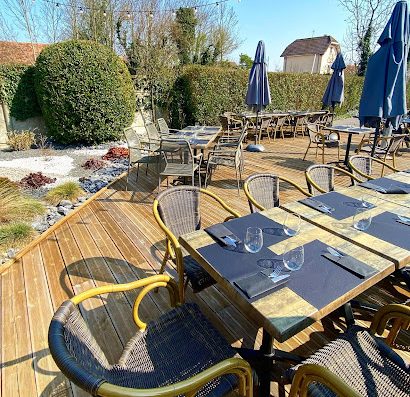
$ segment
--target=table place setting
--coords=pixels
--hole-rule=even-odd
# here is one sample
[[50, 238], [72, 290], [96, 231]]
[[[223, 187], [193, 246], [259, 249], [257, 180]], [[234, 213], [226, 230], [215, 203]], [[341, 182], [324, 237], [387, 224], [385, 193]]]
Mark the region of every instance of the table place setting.
[[397, 181], [387, 178], [379, 178], [373, 180], [370, 182], [368, 181], [360, 183], [359, 186], [376, 191], [383, 194], [410, 194], [410, 184], [405, 183]]
[[342, 194], [337, 192], [330, 192], [314, 197], [316, 198], [306, 198], [298, 201], [301, 203], [322, 213], [324, 213], [335, 219], [340, 220], [354, 216], [358, 209], [364, 208], [364, 209], [368, 210], [376, 207], [376, 205], [366, 200], [366, 196], [364, 196], [359, 200]]

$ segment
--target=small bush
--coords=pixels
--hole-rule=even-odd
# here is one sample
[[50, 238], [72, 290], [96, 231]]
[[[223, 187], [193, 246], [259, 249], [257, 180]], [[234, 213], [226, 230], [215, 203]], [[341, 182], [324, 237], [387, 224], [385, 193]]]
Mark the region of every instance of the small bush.
[[72, 201], [85, 194], [85, 193], [81, 188], [76, 182], [66, 182], [55, 187], [51, 189], [46, 195], [46, 200], [55, 206], [63, 200], [70, 200]]
[[43, 172], [39, 172], [35, 173], [31, 173], [21, 179], [20, 184], [23, 188], [27, 188], [36, 189], [41, 187], [47, 184], [54, 183], [56, 180], [56, 178], [51, 178], [46, 176], [41, 173]]
[[107, 47], [91, 41], [72, 40], [51, 45], [43, 50], [36, 61], [35, 85], [37, 95], [48, 130], [48, 134], [61, 143], [93, 143], [119, 139], [123, 129], [131, 123], [135, 110], [135, 94], [130, 74], [123, 60]]
[[91, 170], [95, 170], [103, 168], [105, 164], [105, 162], [101, 160], [93, 158], [86, 160], [85, 162], [82, 166], [83, 168]]
[[129, 152], [127, 148], [121, 147], [113, 147], [108, 150], [108, 152], [102, 157], [104, 161], [105, 160], [110, 160], [127, 159], [129, 154]]
[[21, 151], [28, 150], [34, 145], [36, 140], [34, 132], [29, 130], [25, 130], [23, 131], [15, 131], [7, 133], [7, 139], [8, 137], [7, 143], [12, 150]]
[[13, 247], [25, 245], [32, 239], [35, 233], [32, 227], [26, 223], [20, 222], [15, 223], [0, 225], [0, 249], [7, 249]]
[[0, 223], [16, 221], [17, 220], [30, 220], [36, 216], [44, 213], [45, 209], [42, 203], [32, 198], [22, 194], [17, 184], [6, 178], [0, 178]]

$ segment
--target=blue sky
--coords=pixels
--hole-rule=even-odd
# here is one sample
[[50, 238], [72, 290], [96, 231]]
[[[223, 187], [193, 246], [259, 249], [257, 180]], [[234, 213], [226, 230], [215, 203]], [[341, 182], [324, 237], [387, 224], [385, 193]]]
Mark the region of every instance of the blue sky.
[[283, 60], [280, 56], [285, 47], [296, 39], [301, 38], [312, 37], [313, 30], [315, 36], [329, 34], [336, 38], [343, 47], [343, 40], [347, 27], [345, 10], [339, 5], [337, 0], [242, 0], [231, 0], [230, 3], [234, 8], [239, 20], [239, 28], [240, 36], [243, 41], [242, 45], [229, 57], [238, 63], [240, 53], [245, 53], [253, 58], [259, 40], [264, 40], [269, 61], [269, 70], [282, 69]]

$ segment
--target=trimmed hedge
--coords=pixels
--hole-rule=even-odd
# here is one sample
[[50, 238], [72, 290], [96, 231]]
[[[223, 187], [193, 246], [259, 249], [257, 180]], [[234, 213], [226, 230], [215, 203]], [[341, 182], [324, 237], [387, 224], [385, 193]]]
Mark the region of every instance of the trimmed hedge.
[[49, 46], [42, 51], [36, 62], [35, 85], [38, 98], [48, 130], [48, 134], [61, 143], [95, 143], [118, 139], [122, 133], [122, 129], [132, 122], [135, 110], [135, 94], [130, 74], [124, 62], [110, 48], [90, 41], [72, 40]]
[[[196, 65], [185, 67], [176, 82], [173, 89], [173, 100], [171, 106], [171, 122], [174, 128], [178, 128], [182, 126], [196, 122], [207, 124], [219, 124], [218, 115], [226, 111], [240, 112], [247, 109], [244, 100], [246, 93], [249, 72], [239, 69]], [[269, 73], [269, 79], [272, 103], [268, 106], [267, 110], [279, 109], [283, 110], [294, 109], [300, 110], [315, 109], [320, 109], [322, 105], [321, 100], [330, 76], [314, 74], [278, 73]], [[336, 114], [343, 114], [358, 109], [363, 82], [363, 78], [352, 75], [345, 75], [345, 100], [342, 106], [336, 108]]]
[[28, 118], [41, 115], [41, 111], [34, 88], [34, 76], [35, 68], [32, 66], [12, 64], [7, 64], [3, 65], [0, 65], [0, 99], [6, 102], [10, 110], [10, 115], [18, 120], [24, 120]]

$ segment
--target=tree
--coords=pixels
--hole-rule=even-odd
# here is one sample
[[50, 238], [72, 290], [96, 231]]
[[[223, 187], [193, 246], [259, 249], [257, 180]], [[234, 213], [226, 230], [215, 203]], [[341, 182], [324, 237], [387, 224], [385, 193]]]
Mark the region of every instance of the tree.
[[352, 53], [352, 61], [361, 65], [358, 69], [358, 73], [364, 74], [367, 66], [367, 61], [376, 45], [376, 41], [388, 18], [396, 1], [397, 0], [339, 0], [339, 4], [346, 10], [347, 14], [348, 29], [345, 39], [346, 47], [347, 51]]
[[240, 53], [240, 57], [239, 64], [241, 68], [248, 69], [250, 69], [251, 68], [253, 64], [253, 60], [252, 59], [249, 55]]
[[194, 53], [195, 37], [195, 30], [197, 23], [197, 18], [196, 20], [194, 9], [190, 8], [179, 8], [176, 12], [175, 22], [173, 28], [173, 37], [177, 46], [179, 54], [180, 63], [185, 64], [192, 63]]

